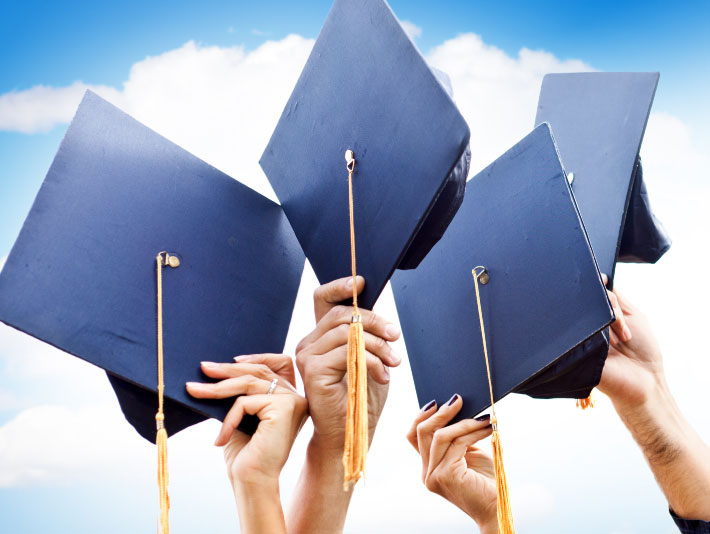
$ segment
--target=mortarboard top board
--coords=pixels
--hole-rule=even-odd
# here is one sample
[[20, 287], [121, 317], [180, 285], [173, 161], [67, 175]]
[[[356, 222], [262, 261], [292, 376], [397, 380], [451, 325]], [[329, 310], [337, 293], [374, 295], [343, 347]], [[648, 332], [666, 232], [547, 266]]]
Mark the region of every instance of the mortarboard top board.
[[546, 121], [551, 128], [567, 173], [573, 177], [572, 188], [601, 272], [608, 274], [611, 288], [616, 261], [654, 263], [670, 248], [670, 241], [662, 226], [652, 213], [642, 176], [639, 151], [659, 78], [659, 73], [593, 73], [548, 74], [543, 78], [535, 125]]
[[267, 146], [260, 162], [321, 284], [351, 274], [349, 233], [348, 183], [344, 154], [350, 148], [357, 162], [353, 179], [355, 228], [358, 270], [367, 284], [358, 300], [362, 308], [371, 308], [396, 267], [414, 268], [444, 231], [462, 199], [470, 156], [466, 154], [470, 132], [441, 79], [432, 71], [383, 0], [335, 0], [307, 62]]
[[[613, 313], [548, 125], [542, 124], [468, 183], [463, 203], [444, 236], [415, 270], [396, 272], [391, 282], [420, 404], [435, 399], [441, 406], [454, 392], [462, 395], [463, 407], [458, 418], [471, 416], [491, 405], [472, 272], [473, 267], [484, 266], [490, 280], [479, 288], [490, 361], [494, 398], [498, 400], [536, 377], [542, 377], [535, 391], [545, 397], [544, 382], [553, 381], [549, 396], [580, 388], [574, 384], [566, 388], [558, 380], [569, 371], [571, 382], [578, 382], [578, 370], [555, 365], [586, 344], [605, 346], [600, 332], [613, 321]], [[597, 368], [597, 377], [586, 377], [587, 381], [598, 382], [602, 367]]]
[[188, 396], [184, 382], [208, 380], [200, 371], [200, 360], [231, 361], [235, 354], [282, 352], [304, 264], [304, 256], [280, 206], [186, 152], [91, 92], [87, 92], [64, 138], [0, 276], [0, 321], [107, 370], [127, 418], [146, 439], [154, 440], [157, 404], [156, 315], [156, 255], [165, 249], [181, 259], [181, 267], [163, 271], [163, 291], [166, 400], [166, 428], [171, 434], [206, 417], [223, 418], [232, 403], [200, 400]]

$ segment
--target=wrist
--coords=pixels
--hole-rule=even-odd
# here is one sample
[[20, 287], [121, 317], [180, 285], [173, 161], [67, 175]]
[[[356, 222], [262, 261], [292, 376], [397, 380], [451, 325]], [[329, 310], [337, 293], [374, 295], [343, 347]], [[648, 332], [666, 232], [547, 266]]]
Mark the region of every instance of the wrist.
[[274, 493], [278, 494], [279, 490], [279, 479], [278, 475], [269, 474], [259, 470], [253, 469], [240, 469], [232, 474], [230, 481], [236, 495], [239, 492], [252, 492], [264, 494], [269, 493]]
[[353, 487], [343, 489], [344, 475], [342, 463], [342, 444], [336, 448], [329, 440], [323, 441], [314, 433], [306, 452], [306, 458], [294, 492], [288, 516], [289, 533], [297, 534], [317, 532], [331, 534], [342, 533], [353, 491]]
[[662, 372], [656, 372], [651, 375], [642, 389], [642, 393], [631, 399], [621, 396], [617, 396], [607, 393], [616, 411], [622, 419], [636, 417], [651, 414], [657, 409], [666, 407], [674, 403], [665, 376]]
[[239, 513], [240, 531], [245, 534], [268, 532], [276, 534], [286, 533], [285, 520], [281, 504], [278, 480], [269, 477], [259, 480], [252, 479], [247, 481], [239, 480], [232, 483], [237, 507]]
[[279, 484], [278, 479], [265, 478], [261, 480], [252, 479], [250, 480], [237, 480], [232, 483], [232, 486], [235, 494], [244, 494], [248, 493], [252, 494], [269, 495], [279, 495]]

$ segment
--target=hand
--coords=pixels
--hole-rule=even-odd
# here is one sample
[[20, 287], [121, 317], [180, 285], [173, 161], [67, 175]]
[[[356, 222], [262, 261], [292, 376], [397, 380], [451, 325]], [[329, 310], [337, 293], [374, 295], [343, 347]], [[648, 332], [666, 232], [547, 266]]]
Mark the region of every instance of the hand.
[[[600, 391], [608, 395], [613, 402], [620, 407], [638, 405], [645, 402], [664, 381], [661, 351], [646, 317], [616, 290], [607, 292], [617, 318], [610, 329], [610, 348], [599, 386]], [[602, 275], [606, 285], [607, 281], [606, 275]]]
[[[314, 294], [316, 328], [300, 342], [296, 350], [297, 366], [302, 377], [314, 427], [314, 434], [309, 443], [305, 462], [294, 493], [288, 517], [289, 532], [293, 534], [337, 534], [342, 533], [353, 488], [343, 489], [344, 476], [342, 462], [347, 402], [347, 379], [346, 368], [348, 331], [353, 307], [338, 304], [352, 296], [352, 278], [344, 278], [319, 287]], [[369, 429], [371, 441], [387, 396], [389, 379], [389, 367], [400, 365], [400, 358], [394, 354], [387, 342], [397, 340], [400, 335], [399, 328], [367, 310], [361, 310], [367, 353]], [[365, 282], [361, 276], [356, 281], [358, 294], [363, 290]]]
[[[286, 534], [286, 526], [280, 499], [278, 479], [297, 435], [307, 415], [307, 403], [304, 397], [298, 394], [293, 385], [295, 379], [292, 360], [288, 356], [276, 354], [261, 354], [237, 357], [234, 364], [202, 362], [202, 371], [209, 377], [222, 380], [215, 383], [186, 383], [187, 391], [196, 398], [220, 399], [238, 396], [224, 420], [214, 445], [225, 446], [224, 455], [238, 508], [242, 534], [263, 533]], [[236, 429], [246, 414], [257, 416], [260, 421], [252, 437]], [[273, 380], [277, 383], [272, 391]]]
[[443, 497], [454, 504], [470, 516], [478, 525], [481, 533], [497, 533], [497, 492], [494, 468], [491, 457], [476, 446], [478, 441], [491, 435], [492, 429], [489, 416], [484, 416], [479, 419], [466, 419], [447, 427], [445, 426], [461, 409], [462, 403], [460, 395], [454, 395], [448, 403], [437, 410], [435, 401], [428, 403], [417, 416], [407, 435], [408, 440], [421, 456], [422, 462], [422, 479], [427, 489]]
[[[224, 420], [219, 434], [215, 442], [215, 446], [225, 446], [224, 452], [230, 481], [261, 481], [266, 479], [277, 480], [297, 435], [307, 415], [307, 403], [305, 398], [298, 393], [293, 385], [294, 379], [293, 363], [290, 357], [277, 354], [262, 354], [237, 357], [235, 363], [202, 362], [202, 371], [209, 377], [222, 380], [215, 383], [187, 383], [187, 390], [193, 397], [207, 399], [222, 399], [238, 396]], [[250, 436], [236, 429], [246, 414], [258, 416], [259, 420], [256, 432]], [[271, 395], [267, 394], [274, 379], [279, 380]]]
[[[345, 423], [347, 403], [347, 341], [353, 307], [338, 304], [352, 295], [352, 278], [344, 278], [319, 287], [314, 294], [314, 307], [317, 324], [314, 330], [299, 343], [296, 349], [297, 366], [302, 377], [314, 427], [314, 437], [324, 449], [341, 453], [344, 445]], [[371, 440], [387, 397], [390, 376], [389, 368], [399, 365], [401, 360], [390, 347], [388, 341], [396, 341], [400, 335], [400, 328], [367, 310], [360, 310], [365, 337], [368, 378], [368, 407], [370, 436]], [[362, 277], [358, 277], [358, 294], [363, 290], [365, 281]]]

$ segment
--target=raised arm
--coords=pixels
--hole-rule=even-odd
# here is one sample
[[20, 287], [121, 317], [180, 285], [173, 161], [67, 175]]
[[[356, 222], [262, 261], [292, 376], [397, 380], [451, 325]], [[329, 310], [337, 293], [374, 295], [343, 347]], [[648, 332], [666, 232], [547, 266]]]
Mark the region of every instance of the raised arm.
[[647, 318], [616, 290], [609, 293], [618, 320], [612, 327], [610, 352], [603, 371], [599, 389], [610, 397], [619, 416], [641, 449], [673, 512], [683, 518], [710, 521], [710, 449], [688, 423], [678, 407], [670, 391], [664, 373], [661, 352]]
[[[224, 421], [214, 445], [223, 446], [228, 475], [235, 495], [242, 534], [283, 534], [287, 532], [279, 494], [279, 475], [287, 459], [294, 441], [307, 415], [307, 402], [294, 388], [294, 372], [291, 358], [285, 355], [263, 354], [242, 357], [242, 361], [232, 364], [202, 363], [202, 370], [207, 376], [222, 380], [213, 384], [201, 383], [187, 383], [187, 390], [194, 397], [212, 399], [230, 398], [239, 395]], [[252, 437], [236, 429], [246, 414], [258, 416], [260, 422]]]
[[[334, 281], [317, 289], [314, 295], [314, 306], [317, 325], [315, 329], [300, 342], [296, 350], [297, 365], [303, 380], [314, 429], [307, 451], [305, 462], [286, 518], [290, 534], [329, 534], [342, 532], [353, 489], [344, 490], [342, 458], [344, 443], [347, 397], [346, 352], [349, 324], [352, 312], [351, 307], [338, 304], [352, 295], [351, 277]], [[369, 429], [371, 442], [387, 396], [390, 377], [389, 368], [400, 364], [400, 360], [387, 343], [400, 338], [399, 328], [373, 313], [361, 309], [367, 352]], [[358, 276], [358, 291], [364, 289], [364, 279]]]

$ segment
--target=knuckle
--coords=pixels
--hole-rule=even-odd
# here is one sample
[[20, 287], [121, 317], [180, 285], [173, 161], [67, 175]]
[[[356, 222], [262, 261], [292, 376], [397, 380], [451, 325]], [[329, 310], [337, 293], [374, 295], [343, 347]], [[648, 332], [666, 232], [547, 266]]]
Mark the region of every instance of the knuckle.
[[349, 324], [340, 324], [336, 329], [339, 335], [342, 336], [346, 336], [347, 339], [347, 337], [349, 333]]
[[325, 301], [329, 292], [327, 285], [320, 285], [314, 290], [313, 295], [314, 302]]
[[465, 445], [467, 441], [464, 436], [459, 436], [452, 441], [452, 445]]
[[379, 352], [387, 350], [389, 347], [388, 343], [382, 338], [380, 337], [376, 337], [375, 340], [375, 344], [378, 351]]
[[436, 470], [428, 475], [425, 475], [425, 486], [430, 492], [438, 493], [440, 486], [436, 472]]

